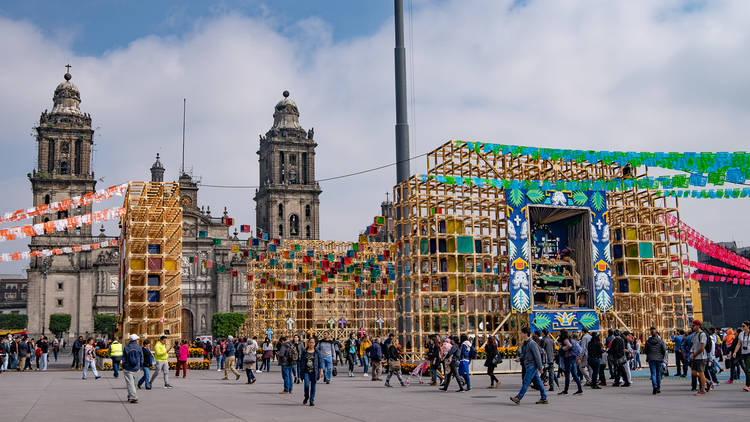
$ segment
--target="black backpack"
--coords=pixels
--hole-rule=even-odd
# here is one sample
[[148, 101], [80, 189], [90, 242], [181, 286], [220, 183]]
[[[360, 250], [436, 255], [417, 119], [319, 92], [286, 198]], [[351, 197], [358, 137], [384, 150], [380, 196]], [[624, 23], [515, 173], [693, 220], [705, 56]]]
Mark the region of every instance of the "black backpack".
[[706, 342], [705, 349], [704, 349], [708, 356], [713, 356], [714, 352], [713, 347], [714, 346], [712, 340], [711, 336], [707, 330], [706, 329], [702, 329], [702, 333], [706, 335]]

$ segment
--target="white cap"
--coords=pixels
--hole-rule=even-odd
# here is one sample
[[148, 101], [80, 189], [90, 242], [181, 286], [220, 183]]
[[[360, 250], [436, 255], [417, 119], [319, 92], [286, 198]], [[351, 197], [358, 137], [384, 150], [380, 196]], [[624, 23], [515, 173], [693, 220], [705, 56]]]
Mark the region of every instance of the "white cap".
[[131, 341], [135, 341], [139, 340], [139, 336], [136, 334], [131, 334], [129, 337], [129, 338]]
[[233, 340], [233, 336], [229, 335], [228, 338], [229, 340]]

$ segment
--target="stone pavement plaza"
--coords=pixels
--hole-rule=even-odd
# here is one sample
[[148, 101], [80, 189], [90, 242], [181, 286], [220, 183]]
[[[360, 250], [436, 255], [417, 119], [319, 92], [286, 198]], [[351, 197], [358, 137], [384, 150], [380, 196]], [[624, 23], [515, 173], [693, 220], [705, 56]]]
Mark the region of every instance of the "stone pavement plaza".
[[51, 421], [59, 422], [89, 420], [157, 422], [181, 421], [354, 421], [441, 421], [470, 420], [493, 421], [499, 420], [580, 421], [623, 420], [634, 421], [695, 421], [746, 420], [750, 410], [750, 393], [741, 392], [741, 385], [722, 384], [718, 390], [703, 397], [694, 397], [685, 379], [665, 378], [662, 395], [652, 396], [649, 379], [636, 376], [633, 387], [627, 388], [608, 387], [601, 390], [586, 390], [582, 396], [550, 396], [550, 405], [534, 405], [539, 393], [531, 389], [520, 407], [508, 401], [520, 388], [520, 375], [499, 375], [503, 383], [497, 390], [486, 389], [488, 378], [483, 375], [472, 376], [473, 390], [467, 393], [441, 392], [427, 384], [388, 388], [361, 375], [351, 378], [340, 372], [330, 385], [319, 383], [315, 407], [302, 406], [303, 384], [295, 384], [293, 395], [281, 395], [281, 376], [278, 366], [270, 373], [258, 374], [258, 382], [247, 386], [244, 374], [240, 381], [222, 381], [223, 374], [214, 370], [190, 371], [186, 379], [169, 377], [174, 389], [163, 389], [161, 378], [151, 391], [139, 390], [139, 404], [125, 403], [126, 393], [123, 377], [114, 380], [112, 371], [104, 372], [98, 381], [90, 375], [85, 382], [79, 372], [64, 369], [60, 366], [47, 372], [10, 372], [0, 375], [0, 422]]

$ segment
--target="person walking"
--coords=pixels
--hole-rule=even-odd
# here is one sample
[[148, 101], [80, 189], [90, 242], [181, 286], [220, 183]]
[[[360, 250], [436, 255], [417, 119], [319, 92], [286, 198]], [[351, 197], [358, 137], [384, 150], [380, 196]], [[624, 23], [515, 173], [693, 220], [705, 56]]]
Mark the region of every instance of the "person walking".
[[322, 358], [318, 348], [316, 348], [315, 340], [311, 337], [307, 342], [307, 346], [303, 351], [299, 359], [302, 363], [303, 371], [304, 393], [303, 405], [309, 403], [310, 406], [314, 406], [317, 380], [323, 375]]
[[385, 385], [387, 387], [392, 387], [390, 383], [391, 376], [395, 374], [402, 387], [406, 387], [401, 374], [401, 365], [403, 358], [403, 352], [398, 340], [398, 338], [394, 337], [390, 345], [388, 354], [389, 358], [389, 362], [388, 375], [386, 376]]
[[84, 341], [82, 336], [79, 336], [73, 343], [71, 349], [71, 353], [73, 360], [71, 367], [75, 369], [80, 369], [82, 365], [81, 358], [81, 350], [84, 346]]
[[224, 375], [223, 380], [228, 380], [228, 374], [230, 370], [235, 376], [238, 381], [241, 376], [235, 367], [235, 347], [232, 336], [227, 336], [226, 346], [224, 352], [225, 359], [224, 360]]
[[274, 355], [274, 347], [270, 339], [267, 336], [261, 346], [262, 352], [262, 361], [261, 368], [257, 371], [260, 372], [264, 371], [270, 372], [271, 366], [271, 360]]
[[434, 334], [428, 337], [427, 351], [426, 358], [429, 363], [430, 370], [431, 376], [431, 381], [430, 385], [433, 386], [437, 385], [437, 380], [439, 376], [442, 385], [443, 379], [442, 375], [439, 374], [440, 362], [439, 356], [440, 346], [438, 342], [438, 337]]
[[138, 344], [139, 337], [136, 333], [129, 336], [129, 343], [123, 350], [123, 359], [122, 363], [123, 373], [127, 390], [127, 398], [129, 403], [137, 403], [138, 401], [136, 390], [136, 374], [140, 371], [143, 360], [143, 352], [141, 348]]
[[461, 343], [460, 350], [459, 375], [464, 379], [466, 386], [466, 391], [471, 391], [471, 385], [469, 367], [471, 359], [476, 358], [476, 350], [466, 334], [462, 334], [460, 339]]
[[489, 336], [487, 344], [485, 348], [486, 359], [484, 365], [487, 369], [487, 373], [490, 378], [491, 383], [490, 384], [489, 389], [497, 388], [501, 383], [499, 379], [494, 375], [494, 371], [500, 361], [501, 363], [502, 361], [501, 355], [499, 353], [494, 336]]
[[38, 365], [38, 369], [42, 371], [47, 371], [48, 361], [49, 345], [48, 340], [46, 336], [42, 336], [38, 344], [38, 349], [39, 347], [41, 353], [40, 360], [40, 365]]
[[368, 355], [366, 351], [372, 344], [369, 334], [365, 333], [362, 338], [359, 345], [358, 352], [363, 369], [363, 377], [369, 377], [370, 360]]
[[216, 359], [217, 368], [216, 371], [221, 371], [222, 367], [223, 351], [223, 347], [221, 339], [217, 339], [215, 344], [213, 347], [212, 351], [213, 355]]
[[565, 379], [565, 383], [563, 391], [559, 392], [558, 395], [563, 395], [568, 394], [571, 375], [578, 388], [574, 395], [582, 394], [583, 392], [580, 380], [578, 376], [576, 363], [581, 354], [581, 350], [580, 346], [575, 339], [571, 338], [566, 330], [561, 330], [558, 340], [560, 346], [560, 350], [563, 355], [563, 360]]
[[[303, 377], [302, 372], [303, 374], [303, 368], [300, 360], [298, 358], [295, 363], [294, 374], [294, 383], [299, 384]], [[297, 350], [297, 357], [301, 356], [302, 352], [306, 346], [301, 340], [300, 336], [295, 334], [293, 337], [292, 344]]]
[[381, 381], [382, 369], [382, 363], [383, 355], [381, 347], [379, 338], [376, 337], [373, 341], [372, 345], [366, 350], [370, 361], [371, 369], [371, 381]]
[[592, 381], [592, 373], [593, 369], [589, 366], [588, 361], [588, 345], [592, 337], [587, 328], [583, 328], [581, 331], [581, 336], [579, 344], [582, 352], [581, 356], [577, 360], [579, 372], [584, 375], [585, 381], [585, 385], [590, 385]]
[[180, 367], [183, 371], [183, 378], [186, 378], [187, 362], [189, 355], [189, 347], [186, 340], [182, 339], [181, 344], [177, 350], [176, 357], [177, 357], [176, 368], [176, 377], [179, 377]]
[[278, 360], [282, 370], [283, 390], [279, 394], [291, 394], [293, 387], [293, 370], [299, 360], [298, 350], [284, 335], [280, 339], [281, 346], [280, 346], [277, 354]]
[[52, 345], [52, 349], [54, 357], [55, 362], [57, 362], [58, 361], [59, 347], [60, 346], [59, 341], [56, 337], [53, 341]]
[[349, 336], [345, 343], [344, 348], [345, 358], [348, 365], [348, 377], [354, 377], [354, 369], [355, 365], [359, 358], [359, 342], [356, 338], [356, 335], [353, 331]]
[[243, 338], [237, 338], [235, 344], [235, 348], [236, 368], [241, 372], [244, 368], [243, 362], [244, 354], [244, 349], [247, 341]]
[[591, 369], [591, 380], [590, 387], [593, 389], [601, 389], [597, 382], [601, 371], [601, 367], [603, 355], [603, 346], [598, 332], [594, 332], [591, 337], [587, 345], [587, 361], [588, 365]]
[[328, 333], [324, 332], [322, 341], [320, 343], [317, 347], [322, 360], [322, 364], [324, 380], [325, 384], [330, 384], [333, 365], [334, 359], [336, 359], [336, 347], [334, 343], [330, 338]]
[[257, 357], [257, 344], [251, 340], [246, 342], [244, 351], [243, 352], [243, 366], [245, 370], [247, 378], [247, 384], [252, 384], [256, 382], [256, 378], [253, 372], [254, 367], [255, 368]]
[[546, 364], [542, 373], [546, 373], [549, 385], [549, 392], [554, 392], [554, 386], [557, 385], [559, 389], [559, 383], [556, 374], [554, 364], [555, 366], [555, 341], [552, 337], [549, 331], [546, 328], [542, 330], [543, 335], [542, 342], [542, 348], [547, 358]]
[[84, 360], [82, 377], [85, 381], [87, 374], [87, 369], [90, 368], [94, 375], [96, 380], [100, 378], [100, 377], [96, 368], [95, 361], [95, 353], [94, 338], [88, 338], [84, 347], [83, 360]]
[[119, 378], [119, 370], [121, 365], [123, 354], [123, 346], [116, 338], [110, 343], [109, 350], [110, 357], [112, 361], [112, 366], [114, 373], [114, 378]]
[[27, 362], [31, 353], [28, 343], [28, 337], [24, 336], [18, 344], [18, 354], [19, 358], [18, 367], [18, 371], [21, 372], [25, 371]]
[[623, 366], [627, 365], [628, 360], [625, 354], [626, 347], [625, 342], [619, 331], [615, 329], [614, 335], [609, 344], [608, 353], [614, 375], [614, 382], [612, 386], [619, 387], [621, 378], [624, 382], [623, 387], [628, 387], [631, 385], [628, 381], [626, 368]]
[[697, 396], [703, 396], [710, 390], [712, 382], [706, 380], [705, 373], [707, 357], [708, 335], [702, 329], [702, 322], [699, 320], [694, 320], [691, 324], [691, 328], [693, 332], [691, 351], [689, 356], [691, 363], [692, 375], [698, 378], [698, 389]]
[[684, 330], [679, 330], [676, 336], [673, 337], [672, 340], [674, 347], [674, 353], [676, 369], [677, 376], [686, 377], [687, 369], [687, 364], [684, 357], [682, 353], [682, 346], [684, 335]]
[[166, 336], [162, 335], [154, 347], [155, 370], [150, 380], [150, 385], [153, 385], [160, 372], [163, 373], [164, 387], [166, 389], [170, 389], [173, 387], [169, 384], [168, 377], [169, 369], [167, 359], [168, 359], [167, 340]]
[[737, 360], [744, 363], [745, 383], [743, 390], [750, 393], [750, 321], [745, 320], [741, 326], [741, 330], [737, 336], [737, 344], [731, 354], [733, 360]]
[[446, 392], [450, 384], [451, 378], [455, 378], [459, 386], [459, 390], [456, 392], [461, 392], [465, 391], [464, 384], [464, 378], [459, 375], [458, 370], [460, 358], [460, 348], [458, 344], [459, 339], [455, 335], [451, 338], [446, 338], [446, 340], [441, 348], [441, 354], [443, 357], [443, 361], [446, 368], [446, 375], [444, 383], [440, 389]]
[[666, 344], [658, 334], [656, 328], [652, 326], [650, 329], [650, 337], [645, 341], [644, 351], [646, 355], [646, 361], [649, 367], [652, 384], [652, 394], [657, 394], [661, 393], [662, 365], [667, 355]]
[[145, 382], [145, 389], [149, 391], [152, 387], [151, 385], [150, 370], [154, 363], [154, 358], [150, 350], [150, 341], [146, 338], [142, 343], [142, 352], [143, 358], [141, 368], [143, 372], [143, 376], [138, 380], [137, 387], [139, 390]]
[[519, 359], [526, 370], [521, 389], [517, 395], [510, 397], [510, 400], [519, 406], [529, 387], [533, 382], [539, 388], [540, 394], [540, 400], [536, 404], [548, 404], [546, 392], [540, 376], [543, 372], [540, 348], [535, 341], [530, 338], [530, 329], [524, 326], [521, 330], [521, 339], [522, 343], [519, 352]]

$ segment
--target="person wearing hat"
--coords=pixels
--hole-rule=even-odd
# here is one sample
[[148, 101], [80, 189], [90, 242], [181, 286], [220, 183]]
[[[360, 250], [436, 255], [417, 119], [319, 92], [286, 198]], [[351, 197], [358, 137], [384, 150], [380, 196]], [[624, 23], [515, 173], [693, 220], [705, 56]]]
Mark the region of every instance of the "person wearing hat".
[[139, 337], [136, 333], [129, 336], [129, 342], [123, 351], [123, 358], [122, 367], [127, 390], [128, 398], [128, 403], [137, 403], [138, 399], [136, 393], [136, 376], [140, 370], [143, 358], [143, 352], [141, 348], [138, 344]]
[[707, 358], [706, 346], [708, 343], [708, 335], [702, 329], [702, 322], [696, 319], [692, 321], [691, 327], [694, 334], [692, 338], [692, 345], [689, 357], [693, 376], [698, 378], [698, 392], [695, 394], [700, 396], [705, 395], [711, 388], [711, 382], [706, 380], [705, 373]]

